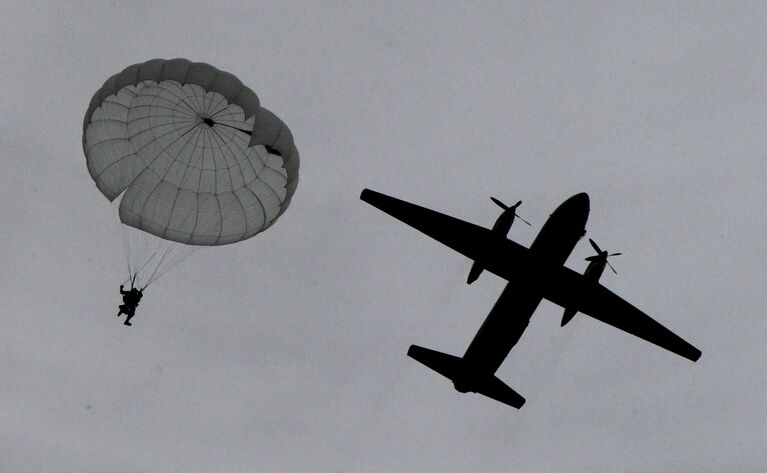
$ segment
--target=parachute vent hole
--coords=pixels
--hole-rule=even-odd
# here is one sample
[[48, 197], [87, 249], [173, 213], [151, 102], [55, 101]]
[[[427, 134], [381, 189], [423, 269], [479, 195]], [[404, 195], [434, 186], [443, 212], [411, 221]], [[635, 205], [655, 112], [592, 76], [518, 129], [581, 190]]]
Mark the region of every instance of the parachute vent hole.
[[207, 126], [212, 127], [215, 123], [211, 118], [207, 118], [207, 117], [203, 119], [203, 121]]

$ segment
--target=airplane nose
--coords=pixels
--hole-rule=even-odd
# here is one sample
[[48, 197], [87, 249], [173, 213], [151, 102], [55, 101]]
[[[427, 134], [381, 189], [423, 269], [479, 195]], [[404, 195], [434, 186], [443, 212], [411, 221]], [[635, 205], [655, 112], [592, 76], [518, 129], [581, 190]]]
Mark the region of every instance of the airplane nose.
[[562, 203], [557, 210], [560, 208], [564, 209], [568, 209], [567, 212], [570, 213], [574, 211], [583, 210], [588, 211], [590, 202], [588, 195], [584, 192], [573, 195]]
[[579, 193], [574, 195], [565, 201], [560, 207], [569, 218], [576, 222], [578, 226], [584, 225], [590, 210], [590, 202], [588, 194], [584, 193]]
[[579, 214], [584, 213], [588, 214], [590, 207], [590, 202], [588, 194], [584, 192], [573, 195], [566, 202], [566, 207], [570, 209], [569, 212], [577, 213]]
[[589, 208], [590, 202], [588, 194], [584, 192], [573, 195], [567, 200], [573, 204], [571, 205], [583, 208]]
[[588, 213], [590, 201], [587, 193], [579, 193], [572, 196], [566, 200], [556, 209], [554, 213], [565, 213], [569, 215], [576, 214], [580, 214], [584, 212]]

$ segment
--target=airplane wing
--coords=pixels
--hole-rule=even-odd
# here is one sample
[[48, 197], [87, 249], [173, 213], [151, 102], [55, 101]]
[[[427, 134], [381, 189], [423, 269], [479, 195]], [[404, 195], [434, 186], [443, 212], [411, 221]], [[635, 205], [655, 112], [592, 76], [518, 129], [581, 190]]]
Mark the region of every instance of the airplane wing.
[[485, 269], [510, 281], [515, 272], [513, 263], [518, 264], [527, 259], [527, 249], [520, 245], [503, 237], [493, 234], [489, 229], [389, 196], [365, 188], [361, 194], [360, 199], [405, 223], [454, 250], [475, 261], [481, 260]]
[[553, 284], [546, 284], [544, 288], [544, 298], [563, 307], [577, 307], [578, 311], [614, 327], [638, 337], [692, 361], [697, 361], [701, 355], [701, 351], [628, 302], [600, 284], [584, 280], [582, 275], [564, 266], [560, 268]]

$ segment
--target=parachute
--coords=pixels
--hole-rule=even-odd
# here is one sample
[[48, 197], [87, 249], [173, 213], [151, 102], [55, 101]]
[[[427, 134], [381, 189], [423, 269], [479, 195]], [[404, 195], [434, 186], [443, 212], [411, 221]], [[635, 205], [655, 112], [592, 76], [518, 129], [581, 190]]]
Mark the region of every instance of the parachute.
[[180, 59], [155, 59], [132, 65], [108, 79], [94, 95], [85, 114], [83, 126], [83, 147], [89, 172], [99, 190], [117, 209], [131, 284], [146, 287], [196, 249], [234, 243], [250, 238], [270, 227], [287, 209], [298, 183], [299, 156], [289, 129], [276, 115], [261, 106], [257, 95], [233, 75], [206, 64]]

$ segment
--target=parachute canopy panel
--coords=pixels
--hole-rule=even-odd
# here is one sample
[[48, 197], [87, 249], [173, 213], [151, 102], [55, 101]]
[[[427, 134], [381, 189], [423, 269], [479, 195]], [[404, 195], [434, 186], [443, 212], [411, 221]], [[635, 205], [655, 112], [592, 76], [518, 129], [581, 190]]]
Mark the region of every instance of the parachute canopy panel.
[[165, 239], [192, 245], [221, 245], [247, 239], [271, 226], [286, 209], [298, 183], [299, 157], [289, 129], [278, 117], [260, 106], [257, 96], [234, 76], [203, 63], [193, 63], [184, 59], [163, 60], [156, 59], [129, 67], [109, 79], [94, 96], [85, 116], [83, 131], [83, 145], [89, 171], [100, 191], [111, 201], [120, 197], [119, 214], [121, 222]]

